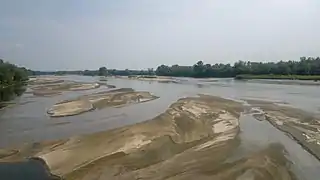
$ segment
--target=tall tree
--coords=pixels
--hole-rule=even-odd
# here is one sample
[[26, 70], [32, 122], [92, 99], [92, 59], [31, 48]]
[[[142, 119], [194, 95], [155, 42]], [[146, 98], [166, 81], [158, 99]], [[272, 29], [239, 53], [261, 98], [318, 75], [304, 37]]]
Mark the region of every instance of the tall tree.
[[107, 76], [108, 72], [107, 73], [107, 68], [105, 67], [100, 67], [98, 71], [98, 75], [101, 76]]

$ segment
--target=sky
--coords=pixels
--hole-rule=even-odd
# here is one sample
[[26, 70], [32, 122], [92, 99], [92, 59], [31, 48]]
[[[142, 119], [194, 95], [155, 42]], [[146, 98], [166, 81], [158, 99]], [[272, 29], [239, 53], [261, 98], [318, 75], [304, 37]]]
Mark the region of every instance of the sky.
[[192, 65], [199, 60], [212, 64], [219, 63], [233, 63], [239, 60], [262, 61], [297, 60], [302, 56], [320, 56], [320, 0], [314, 0], [89, 0], [0, 0], [0, 58], [13, 63], [35, 70], [73, 70], [96, 69], [102, 66], [112, 69], [138, 69], [155, 68], [160, 64], [173, 65]]

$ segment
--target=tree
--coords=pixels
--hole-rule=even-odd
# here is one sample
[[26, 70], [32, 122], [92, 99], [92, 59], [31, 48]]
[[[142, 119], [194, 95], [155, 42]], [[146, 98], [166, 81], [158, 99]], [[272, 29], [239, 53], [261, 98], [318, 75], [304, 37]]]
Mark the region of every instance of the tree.
[[234, 77], [238, 75], [248, 74], [259, 75], [320, 75], [320, 57], [301, 57], [299, 61], [291, 61], [293, 60], [285, 61], [280, 61], [276, 63], [272, 62], [263, 63], [261, 62], [241, 61], [235, 62], [233, 66], [229, 64], [204, 64], [203, 61], [199, 61], [192, 66], [181, 66], [177, 65], [169, 66], [163, 65], [159, 66], [156, 70], [156, 75], [168, 76], [197, 77], [195, 78], [208, 77]]
[[148, 75], [155, 75], [154, 69], [152, 68], [148, 68]]
[[165, 65], [163, 65], [159, 66], [156, 70], [156, 75], [163, 76], [171, 76], [171, 68], [170, 67]]
[[6, 62], [4, 62], [1, 58], [0, 61], [0, 88], [1, 88], [16, 84], [19, 84], [27, 80], [28, 80], [28, 75], [29, 71], [25, 68], [22, 68], [10, 63]]
[[100, 67], [98, 71], [98, 75], [101, 76], [107, 76], [108, 72], [107, 74], [107, 68], [105, 67]]
[[205, 72], [205, 68], [203, 64], [203, 61], [198, 61], [193, 67], [194, 72], [194, 76], [197, 77], [203, 77]]

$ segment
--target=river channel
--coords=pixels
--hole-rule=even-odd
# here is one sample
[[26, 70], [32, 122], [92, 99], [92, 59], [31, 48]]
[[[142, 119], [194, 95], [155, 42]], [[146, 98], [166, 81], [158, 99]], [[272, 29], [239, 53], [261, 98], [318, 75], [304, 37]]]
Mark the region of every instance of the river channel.
[[[97, 111], [92, 111], [79, 115], [66, 117], [52, 118], [46, 113], [48, 109], [56, 103], [63, 100], [77, 97], [81, 95], [107, 90], [103, 86], [97, 89], [84, 91], [66, 92], [60, 95], [51, 97], [40, 97], [34, 96], [27, 91], [21, 96], [16, 99], [17, 104], [5, 108], [0, 111], [0, 147], [6, 147], [20, 144], [65, 138], [72, 136], [87, 134], [116, 128], [140, 122], [151, 119], [163, 112], [174, 102], [183, 97], [191, 97], [200, 94], [205, 94], [217, 96], [238, 101], [242, 101], [245, 99], [252, 99], [276, 102], [278, 104], [295, 107], [316, 114], [320, 113], [320, 105], [319, 86], [295, 85], [286, 85], [270, 83], [260, 83], [237, 81], [230, 79], [224, 79], [212, 80], [185, 78], [176, 78], [182, 83], [164, 83], [148, 81], [131, 80], [120, 78], [109, 78], [107, 83], [118, 88], [131, 88], [138, 91], [147, 91], [159, 97], [158, 99], [144, 103], [136, 104], [119, 108], [107, 108]], [[275, 128], [267, 121], [257, 121], [248, 113], [244, 113], [240, 119], [240, 131], [241, 144], [229, 160], [232, 161], [247, 154], [263, 148], [272, 143], [279, 143], [284, 146], [293, 165], [292, 168], [298, 179], [316, 180], [320, 175], [320, 162], [284, 133]], [[63, 80], [69, 80], [85, 82], [95, 82], [100, 80], [96, 77], [72, 76], [63, 76]]]

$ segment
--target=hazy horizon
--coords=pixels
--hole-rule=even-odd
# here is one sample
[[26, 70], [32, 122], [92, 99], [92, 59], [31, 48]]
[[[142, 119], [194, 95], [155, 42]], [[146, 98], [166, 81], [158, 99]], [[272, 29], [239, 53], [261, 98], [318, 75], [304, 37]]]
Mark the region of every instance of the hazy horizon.
[[314, 0], [272, 0], [268, 1], [256, 0], [246, 0], [240, 1], [232, 0], [222, 1], [204, 0], [200, 1], [190, 0], [164, 0], [160, 1], [138, 0], [128, 0], [110, 1], [98, 0], [94, 1], [60, 0], [52, 1], [32, 0], [28, 1], [8, 0], [2, 0], [0, 8], [0, 59], [36, 70], [73, 70], [96, 69], [104, 65], [109, 69], [139, 69], [154, 68], [162, 64], [171, 65], [175, 64], [184, 65], [192, 65], [199, 60], [212, 64], [219, 63], [233, 63], [239, 60], [262, 61], [297, 60], [302, 56], [320, 56], [320, 1]]

